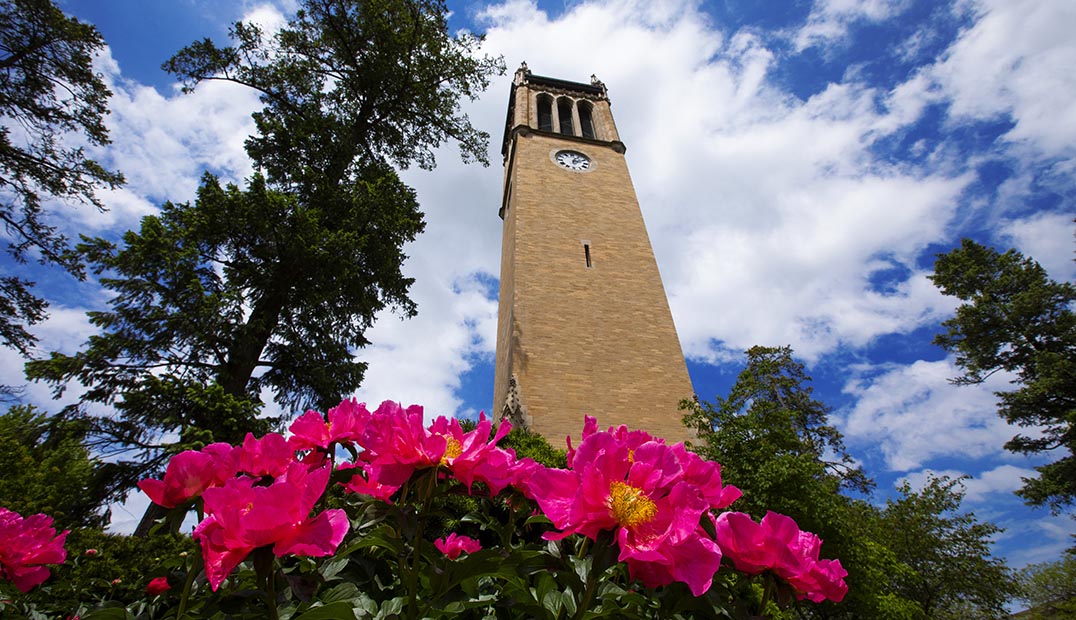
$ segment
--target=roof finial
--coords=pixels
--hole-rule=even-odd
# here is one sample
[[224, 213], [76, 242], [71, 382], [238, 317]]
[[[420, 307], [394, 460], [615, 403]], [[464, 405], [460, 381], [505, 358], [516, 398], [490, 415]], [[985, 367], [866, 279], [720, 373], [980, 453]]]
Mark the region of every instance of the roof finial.
[[597, 78], [596, 74], [592, 74], [590, 78], [591, 85], [600, 88], [603, 92], [603, 93], [607, 92], [605, 84]]
[[515, 73], [513, 81], [516, 85], [522, 84], [526, 82], [528, 77], [531, 73], [525, 61], [523, 61], [520, 66]]

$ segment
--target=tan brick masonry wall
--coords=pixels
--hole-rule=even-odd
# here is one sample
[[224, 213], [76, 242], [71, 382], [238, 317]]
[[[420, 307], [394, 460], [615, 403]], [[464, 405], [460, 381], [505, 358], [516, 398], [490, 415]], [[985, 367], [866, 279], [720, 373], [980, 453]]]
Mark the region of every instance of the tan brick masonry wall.
[[[534, 429], [559, 448], [568, 434], [578, 439], [585, 415], [597, 416], [600, 426], [626, 424], [678, 442], [689, 435], [680, 422], [679, 401], [692, 396], [692, 389], [664, 290], [624, 157], [611, 145], [531, 133], [516, 137], [506, 190], [511, 192], [504, 215], [500, 308], [494, 412], [501, 413], [510, 376], [518, 377], [520, 397]], [[559, 149], [577, 150], [592, 158], [591, 171], [581, 173], [564, 170], [550, 156]], [[592, 267], [586, 265], [584, 243], [589, 245]]]

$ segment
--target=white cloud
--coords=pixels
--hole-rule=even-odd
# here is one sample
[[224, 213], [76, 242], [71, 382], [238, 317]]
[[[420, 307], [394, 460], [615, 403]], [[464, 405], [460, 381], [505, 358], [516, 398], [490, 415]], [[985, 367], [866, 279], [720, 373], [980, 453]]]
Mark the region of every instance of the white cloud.
[[850, 446], [878, 446], [889, 470], [902, 472], [919, 469], [941, 455], [974, 459], [1000, 454], [1003, 444], [1016, 433], [997, 415], [994, 391], [1007, 389], [1006, 378], [996, 374], [984, 384], [972, 386], [955, 386], [948, 380], [961, 374], [950, 359], [936, 362], [918, 361], [907, 366], [893, 365], [882, 368], [874, 375], [852, 378], [843, 390], [856, 399], [839, 424]]
[[202, 84], [191, 94], [181, 94], [178, 82], [171, 93], [162, 94], [155, 89], [126, 79], [119, 64], [113, 59], [107, 46], [94, 62], [113, 94], [109, 102], [110, 113], [105, 119], [112, 143], [103, 149], [91, 149], [106, 167], [123, 172], [126, 185], [118, 191], [98, 193], [111, 213], [98, 214], [88, 210], [80, 215], [79, 223], [95, 230], [110, 228], [121, 230], [137, 226], [137, 219], [146, 213], [148, 205], [156, 206], [167, 200], [182, 202], [192, 199], [203, 172], [209, 170], [233, 182], [250, 176], [252, 169], [242, 145], [254, 128], [250, 114], [261, 106], [254, 90], [227, 83], [210, 81]]
[[977, 0], [959, 4], [961, 9], [969, 9], [975, 19], [929, 73], [951, 102], [950, 115], [956, 120], [992, 120], [1010, 117], [1015, 125], [1005, 137], [1041, 156], [1076, 159], [1076, 93], [1076, 74], [1071, 69], [1076, 63], [1076, 40], [1071, 36], [1076, 23], [1076, 4], [1068, 0]]
[[415, 286], [412, 297], [419, 305], [420, 311], [417, 317], [404, 321], [385, 312], [367, 335], [374, 344], [359, 352], [358, 357], [370, 364], [363, 385], [354, 396], [372, 407], [385, 400], [424, 405], [427, 420], [439, 415], [459, 415], [475, 413], [461, 409], [463, 403], [456, 393], [460, 385], [460, 377], [469, 370], [474, 356], [491, 356], [495, 340], [497, 301], [489, 299], [483, 286], [479, 282], [465, 280], [455, 282], [433, 281], [427, 272], [427, 283]]
[[812, 46], [829, 44], [844, 38], [852, 24], [859, 21], [879, 22], [897, 15], [910, 4], [905, 0], [816, 0], [805, 25], [795, 33], [794, 39], [796, 50], [801, 51]]
[[[96, 330], [89, 322], [85, 308], [75, 308], [53, 305], [48, 308], [48, 317], [42, 322], [31, 327], [29, 331], [37, 337], [36, 356], [40, 358], [53, 351], [74, 354]], [[0, 346], [0, 385], [19, 387], [23, 390], [22, 401], [36, 406], [49, 413], [55, 413], [68, 404], [76, 402], [79, 394], [83, 391], [80, 385], [70, 385], [62, 398], [56, 403], [52, 398], [52, 388], [50, 384], [32, 382], [28, 383], [24, 374], [25, 359], [12, 349]]]
[[1076, 255], [1076, 240], [1074, 236], [1076, 225], [1073, 213], [1039, 213], [1022, 220], [1011, 220], [1003, 223], [1000, 229], [1000, 236], [1014, 245], [1016, 249], [1025, 255], [1034, 259], [1047, 270], [1051, 278], [1060, 281], [1073, 281], [1076, 277], [1076, 264], [1073, 260]]
[[[1004, 464], [965, 479], [961, 483], [965, 491], [964, 502], [971, 504], [981, 504], [986, 502], [1011, 499], [1011, 494], [1023, 486], [1023, 478], [1033, 478], [1038, 476], [1033, 469]], [[914, 491], [922, 489], [930, 477], [946, 476], [953, 479], [963, 477], [965, 473], [955, 470], [935, 470], [927, 469], [910, 473], [905, 477]]]
[[1022, 543], [1011, 547], [1007, 556], [1008, 566], [1019, 569], [1030, 564], [1057, 561], [1072, 545], [1073, 537], [1076, 536], [1076, 521], [1069, 515], [1053, 515], [1035, 519], [1021, 519], [1003, 523], [1007, 530], [1005, 536], [1011, 539], [1022, 541]]

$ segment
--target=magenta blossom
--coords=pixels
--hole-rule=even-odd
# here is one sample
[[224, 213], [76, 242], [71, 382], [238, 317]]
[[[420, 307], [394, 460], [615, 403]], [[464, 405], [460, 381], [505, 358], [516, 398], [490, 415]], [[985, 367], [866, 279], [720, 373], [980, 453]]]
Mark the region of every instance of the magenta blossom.
[[293, 448], [289, 447], [286, 439], [278, 433], [269, 433], [257, 440], [252, 433], [246, 433], [242, 447], [238, 449], [238, 470], [256, 477], [267, 476], [275, 477], [284, 473], [295, 459], [295, 453]]
[[177, 454], [170, 459], [163, 480], [146, 479], [139, 482], [138, 487], [155, 503], [166, 508], [173, 508], [201, 495], [208, 488], [221, 485], [228, 479], [234, 476], [238, 468], [238, 454], [234, 447], [225, 443], [213, 443], [199, 451], [189, 450]]
[[367, 495], [388, 502], [391, 496], [399, 489], [401, 485], [387, 485], [379, 482], [378, 467], [368, 463], [341, 463], [336, 470], [355, 470], [355, 474], [351, 477], [349, 481], [341, 484], [350, 492], [362, 495]]
[[[699, 525], [701, 516], [716, 502], [731, 501], [739, 494], [733, 487], [721, 487], [720, 478], [700, 471], [699, 466], [682, 451], [650, 439], [645, 433], [630, 432], [624, 427], [604, 432], [595, 431], [596, 424], [588, 419], [581, 445], [572, 453], [572, 470], [536, 469], [527, 488], [546, 515], [562, 533], [545, 535], [554, 540], [577, 532], [594, 540], [602, 530], [613, 530], [620, 550], [619, 559], [628, 563], [630, 573], [648, 586], [665, 585], [674, 580], [686, 583], [697, 597], [708, 589], [721, 560], [721, 550]], [[713, 488], [701, 489], [698, 484], [717, 485]], [[684, 464], [693, 475], [686, 475]]]
[[151, 596], [159, 595], [171, 589], [171, 587], [168, 582], [167, 577], [162, 576], [153, 579], [147, 584], [146, 593]]
[[801, 531], [792, 518], [769, 511], [759, 524], [743, 513], [728, 512], [720, 515], [715, 522], [718, 543], [737, 569], [753, 575], [768, 569], [789, 583], [797, 592], [797, 598], [820, 602], [827, 599], [836, 602], [843, 600], [848, 588], [843, 580], [847, 573], [837, 560], [819, 560], [819, 554], [822, 541], [813, 533]]
[[374, 413], [363, 434], [361, 445], [365, 450], [360, 455], [361, 459], [376, 467], [379, 484], [402, 486], [416, 469], [436, 466], [444, 459], [449, 440], [443, 435], [432, 433], [424, 426], [422, 407], [413, 405], [405, 409], [395, 402], [385, 400]]
[[43, 514], [37, 514], [24, 518], [17, 513], [0, 507], [0, 577], [9, 580], [21, 591], [25, 593], [46, 580], [50, 574], [44, 564], [61, 564], [66, 558], [66, 551], [63, 547], [68, 531], [64, 531], [58, 535], [52, 526], [53, 518]]
[[245, 476], [231, 479], [224, 486], [208, 489], [204, 495], [206, 517], [195, 529], [193, 537], [201, 543], [205, 560], [206, 577], [215, 591], [229, 573], [255, 548], [273, 544], [273, 553], [279, 557], [289, 554], [319, 557], [333, 554], [350, 527], [346, 514], [340, 509], [327, 510], [311, 518], [310, 513], [326, 487], [330, 473], [327, 466], [310, 471], [304, 464], [294, 462], [268, 486], [254, 486], [254, 479]]
[[474, 553], [482, 548], [479, 541], [466, 536], [459, 536], [453, 532], [446, 537], [435, 540], [434, 543], [435, 547], [451, 560], [455, 560], [463, 553]]
[[515, 452], [496, 447], [496, 443], [505, 437], [511, 430], [511, 424], [504, 420], [498, 427], [495, 437], [489, 439], [493, 423], [481, 412], [479, 421], [475, 429], [467, 433], [463, 432], [458, 420], [454, 418], [438, 417], [430, 427], [430, 432], [446, 438], [446, 447], [440, 463], [448, 468], [452, 475], [470, 489], [475, 481], [483, 482], [489, 487], [491, 495], [495, 495], [514, 481], [515, 477], [513, 468], [516, 461]]
[[346, 399], [337, 406], [329, 410], [325, 416], [315, 411], [308, 411], [294, 421], [289, 428], [292, 434], [288, 444], [295, 450], [305, 450], [313, 448], [326, 449], [332, 442], [351, 445], [360, 440], [372, 414], [367, 410], [364, 403], [358, 403], [353, 399]]

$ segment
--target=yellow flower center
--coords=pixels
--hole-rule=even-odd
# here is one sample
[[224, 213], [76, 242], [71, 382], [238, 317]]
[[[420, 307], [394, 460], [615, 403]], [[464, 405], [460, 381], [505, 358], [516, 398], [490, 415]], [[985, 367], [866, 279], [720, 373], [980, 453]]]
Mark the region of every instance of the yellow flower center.
[[656, 517], [657, 511], [656, 504], [639, 489], [619, 481], [613, 481], [610, 486], [610, 508], [616, 521], [623, 527], [630, 528], [650, 522]]
[[460, 442], [454, 438], [446, 436], [446, 448], [443, 456], [441, 460], [441, 465], [447, 465], [450, 459], [453, 459], [459, 456], [462, 452], [462, 446]]

